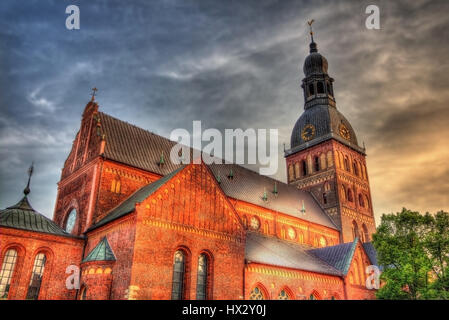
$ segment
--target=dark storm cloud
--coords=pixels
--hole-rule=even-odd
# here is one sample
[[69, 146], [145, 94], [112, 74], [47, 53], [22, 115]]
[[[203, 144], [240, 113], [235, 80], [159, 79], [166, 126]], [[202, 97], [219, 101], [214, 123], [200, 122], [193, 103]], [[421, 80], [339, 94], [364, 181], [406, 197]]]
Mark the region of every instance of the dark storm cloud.
[[[367, 30], [364, 25], [366, 1], [172, 1], [1, 1], [0, 9], [0, 209], [17, 201], [26, 182], [26, 169], [34, 159], [36, 167], [31, 196], [33, 205], [48, 216], [52, 214], [60, 172], [78, 128], [81, 114], [93, 86], [99, 87], [98, 98], [101, 110], [131, 123], [166, 136], [175, 128], [191, 129], [193, 120], [202, 120], [204, 128], [278, 128], [281, 142], [289, 144], [291, 128], [303, 109], [303, 99], [300, 87], [303, 61], [308, 52], [307, 19], [314, 18], [316, 39], [320, 51], [329, 60], [329, 73], [335, 80], [337, 106], [353, 124], [360, 142], [367, 143], [368, 165], [376, 214], [399, 210], [403, 205], [422, 211], [448, 210], [449, 177], [448, 118], [448, 38], [449, 22], [447, 1], [377, 1], [381, 11], [381, 31]], [[81, 11], [81, 30], [72, 31], [65, 30], [65, 7], [70, 4], [78, 4]], [[284, 160], [280, 154], [278, 178], [285, 180]]]

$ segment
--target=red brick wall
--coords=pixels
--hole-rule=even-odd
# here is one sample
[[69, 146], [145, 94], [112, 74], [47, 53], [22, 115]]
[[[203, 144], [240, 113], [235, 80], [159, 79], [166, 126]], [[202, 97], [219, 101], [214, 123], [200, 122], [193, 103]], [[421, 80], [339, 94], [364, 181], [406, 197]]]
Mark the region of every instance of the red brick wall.
[[[98, 195], [95, 212], [93, 218], [94, 223], [102, 219], [108, 212], [119, 204], [137, 190], [146, 185], [159, 179], [159, 175], [107, 160], [102, 163], [101, 170], [100, 180], [98, 188]], [[112, 189], [114, 179], [116, 188], [119, 181], [120, 185], [119, 192], [114, 192]]]
[[205, 165], [190, 165], [185, 168], [138, 206], [137, 211], [137, 227], [132, 272], [131, 288], [134, 292], [133, 297], [139, 299], [171, 299], [173, 264], [175, 251], [180, 248], [184, 249], [188, 256], [186, 282], [185, 299], [196, 299], [196, 287], [198, 260], [200, 253], [207, 251], [212, 258], [212, 270], [211, 274], [212, 288], [211, 299], [238, 299], [242, 298], [244, 251], [244, 233], [242, 224], [233, 208], [217, 185], [213, 176]]
[[86, 257], [105, 235], [116, 258], [116, 262], [111, 266], [112, 270], [112, 282], [111, 286], [110, 299], [124, 299], [130, 282], [131, 272], [133, 260], [136, 224], [135, 214], [130, 214], [107, 225], [92, 231], [88, 233], [88, 242], [86, 248], [85, 255]]
[[[334, 245], [339, 243], [339, 238], [340, 232], [336, 230], [288, 215], [257, 206], [249, 203], [233, 199], [230, 200], [239, 214], [246, 228], [268, 235], [274, 236], [293, 243], [304, 244], [319, 247], [319, 241], [315, 240], [324, 237], [325, 238], [327, 245]], [[251, 218], [255, 217], [259, 220], [260, 226], [258, 230], [253, 230], [250, 225]], [[295, 237], [291, 239], [288, 235], [288, 231], [291, 227], [294, 231]]]
[[27, 293], [35, 258], [38, 253], [42, 252], [46, 254], [47, 260], [45, 265], [44, 274], [39, 295], [39, 299], [74, 299], [76, 295], [76, 289], [68, 290], [66, 287], [66, 280], [69, 275], [65, 273], [66, 269], [69, 265], [74, 265], [79, 266], [81, 260], [83, 247], [83, 241], [78, 239], [7, 228], [1, 228], [0, 233], [0, 265], [2, 265], [5, 252], [11, 248], [15, 248], [18, 253], [18, 259], [11, 284], [9, 299], [25, 299]]
[[278, 299], [279, 294], [284, 288], [289, 294], [290, 299], [299, 300], [309, 299], [311, 294], [314, 293], [318, 299], [331, 299], [331, 295], [338, 299], [345, 299], [343, 280], [339, 277], [324, 275], [311, 272], [297, 270], [264, 265], [255, 263], [249, 263], [245, 269], [245, 299], [249, 299], [251, 292], [256, 286], [263, 289], [265, 299]]
[[[107, 300], [111, 299], [113, 276], [112, 272], [115, 262], [108, 261], [100, 262], [95, 261], [93, 262], [87, 262], [82, 265], [82, 272], [80, 292], [77, 299], [92, 300]], [[83, 291], [86, 293], [83, 296]]]
[[[353, 240], [352, 227], [352, 221], [356, 221], [361, 232], [363, 224], [365, 224], [370, 235], [375, 231], [375, 225], [372, 207], [372, 202], [369, 185], [369, 181], [367, 173], [365, 156], [334, 140], [330, 140], [289, 156], [286, 160], [287, 168], [287, 173], [291, 164], [294, 168], [296, 163], [301, 163], [301, 160], [305, 160], [310, 166], [310, 160], [317, 156], [326, 155], [326, 168], [319, 171], [312, 170], [306, 176], [294, 177], [288, 176], [289, 183], [297, 185], [300, 189], [308, 191], [312, 193], [334, 222], [342, 228], [341, 242], [349, 242]], [[352, 202], [348, 201], [347, 197], [343, 197], [341, 190], [342, 185], [347, 190], [348, 188], [352, 190], [353, 198]], [[368, 199], [364, 208], [360, 205], [358, 199], [359, 193]], [[348, 157], [349, 163], [349, 171], [346, 170], [344, 164], [344, 157]], [[358, 164], [357, 169], [358, 175], [355, 174], [353, 167], [354, 160]], [[329, 183], [330, 187], [329, 191], [325, 192], [324, 187], [325, 183]], [[326, 193], [327, 203], [324, 204], [323, 193]]]
[[349, 269], [345, 281], [347, 294], [347, 298], [352, 300], [369, 299], [375, 299], [375, 290], [370, 290], [366, 288], [366, 277], [367, 279], [366, 268], [367, 266], [371, 265], [369, 258], [365, 253], [362, 247], [360, 242], [359, 242], [356, 249]]

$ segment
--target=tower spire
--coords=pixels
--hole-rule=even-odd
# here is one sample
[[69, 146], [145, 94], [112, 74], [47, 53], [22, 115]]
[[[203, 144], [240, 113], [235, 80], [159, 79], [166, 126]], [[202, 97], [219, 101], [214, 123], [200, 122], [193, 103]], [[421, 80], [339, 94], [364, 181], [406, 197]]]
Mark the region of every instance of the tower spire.
[[307, 22], [309, 26], [310, 32], [311, 41], [310, 46], [310, 53], [315, 52], [317, 52], [317, 46], [315, 42], [314, 43], [313, 33], [314, 35], [312, 25], [314, 21], [314, 19], [313, 19]]
[[95, 99], [96, 92], [99, 90], [95, 87], [93, 88], [92, 89], [92, 94], [91, 101], [94, 101]]
[[34, 163], [33, 161], [29, 169], [28, 170], [28, 180], [27, 185], [23, 192], [24, 192], [25, 196], [27, 196], [30, 192], [30, 183], [31, 177], [33, 173], [34, 169]]

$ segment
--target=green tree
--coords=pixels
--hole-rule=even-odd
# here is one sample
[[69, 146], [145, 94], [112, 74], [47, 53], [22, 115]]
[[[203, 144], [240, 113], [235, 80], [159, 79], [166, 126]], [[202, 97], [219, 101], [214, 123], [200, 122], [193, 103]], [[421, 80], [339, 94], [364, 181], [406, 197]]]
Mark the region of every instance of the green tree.
[[411, 211], [404, 208], [400, 213], [383, 215], [377, 231], [373, 236], [373, 243], [377, 252], [379, 265], [383, 268], [381, 279], [383, 285], [377, 292], [377, 298], [382, 299], [449, 299], [449, 277], [448, 273], [449, 249], [449, 213], [441, 211], [434, 215], [427, 213], [423, 216], [418, 212]]

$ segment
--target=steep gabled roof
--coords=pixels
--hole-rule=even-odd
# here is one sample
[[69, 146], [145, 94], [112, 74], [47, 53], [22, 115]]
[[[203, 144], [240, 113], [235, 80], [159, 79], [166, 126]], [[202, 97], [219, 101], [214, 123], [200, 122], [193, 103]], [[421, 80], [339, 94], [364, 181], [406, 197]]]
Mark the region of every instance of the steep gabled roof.
[[[208, 165], [216, 177], [220, 176], [221, 181], [220, 185], [227, 196], [280, 212], [334, 229], [339, 229], [331, 220], [309, 193], [299, 190], [295, 187], [262, 175], [238, 165], [231, 164]], [[99, 111], [102, 131], [105, 135], [106, 143], [103, 157], [162, 175], [167, 175], [183, 165], [172, 164], [169, 157], [171, 149], [176, 143], [168, 139], [115, 118]], [[276, 198], [271, 192], [276, 181], [278, 188], [278, 195]], [[157, 165], [162, 153], [164, 155], [165, 165]], [[233, 169], [234, 179], [230, 180], [225, 177]], [[268, 196], [268, 202], [261, 199], [266, 188]], [[303, 200], [306, 211], [305, 215], [300, 212]], [[114, 216], [107, 220], [108, 216], [100, 222], [106, 223], [113, 220]], [[114, 210], [116, 215], [120, 214]]]
[[124, 201], [115, 208], [110, 211], [104, 218], [94, 225], [87, 230], [89, 231], [104, 225], [123, 216], [134, 211], [136, 204], [141, 202], [149, 196], [156, 191], [174, 176], [185, 167], [182, 166], [158, 180], [143, 187], [139, 189], [131, 195]]
[[343, 275], [340, 271], [314, 255], [308, 252], [307, 247], [296, 244], [291, 244], [274, 237], [270, 237], [254, 232], [248, 232], [246, 240], [245, 255], [246, 261], [255, 262], [268, 265], [284, 267], [338, 276]]
[[72, 237], [72, 235], [68, 233], [60, 227], [54, 222], [33, 209], [30, 204], [26, 195], [16, 204], [0, 211], [0, 226], [24, 230], [44, 233], [62, 236]]
[[324, 261], [325, 261], [330, 265], [339, 270], [344, 274], [347, 274], [358, 242], [358, 237], [352, 242], [346, 243], [333, 246], [326, 247], [309, 250], [309, 252]]
[[[298, 189], [294, 186], [276, 180], [267, 176], [264, 176], [238, 165], [232, 164], [211, 164], [209, 166], [214, 174], [220, 181], [220, 186], [227, 196], [236, 199], [257, 205], [261, 207], [280, 212], [308, 221], [334, 229], [338, 229], [328, 216], [322, 209], [309, 192], [303, 191]], [[229, 180], [228, 175], [232, 169], [233, 178]], [[273, 193], [276, 182], [277, 194]], [[304, 205], [305, 212], [300, 212]], [[268, 197], [264, 201], [264, 193]]]
[[106, 237], [105, 235], [100, 241], [94, 249], [89, 253], [85, 259], [83, 259], [82, 263], [94, 261], [116, 261], [116, 258], [112, 250]]
[[[108, 159], [130, 165], [134, 167], [153, 172], [162, 175], [168, 174], [181, 166], [172, 163], [169, 158], [171, 148], [177, 143], [153, 133], [128, 123], [101, 112], [98, 113], [101, 121], [101, 127], [106, 139], [106, 143], [104, 152], [104, 156]], [[162, 153], [164, 154], [165, 163], [163, 166], [157, 165]]]

